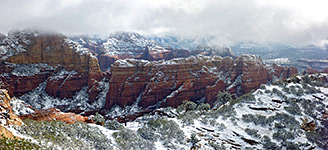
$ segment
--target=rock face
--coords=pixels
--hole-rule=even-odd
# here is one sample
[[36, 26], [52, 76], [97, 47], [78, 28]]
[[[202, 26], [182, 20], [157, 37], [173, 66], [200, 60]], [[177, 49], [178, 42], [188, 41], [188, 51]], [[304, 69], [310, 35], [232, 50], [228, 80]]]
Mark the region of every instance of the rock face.
[[[81, 72], [99, 72], [99, 66], [96, 57], [92, 57], [92, 54], [88, 50], [83, 48], [72, 41], [68, 39], [64, 36], [59, 34], [46, 34], [34, 32], [26, 32], [28, 33], [20, 32], [16, 32], [9, 35], [8, 39], [15, 39], [18, 46], [17, 47], [21, 46], [24, 50], [8, 58], [6, 61], [11, 63], [20, 64], [28, 64], [43, 63], [55, 67], [59, 65], [68, 70], [75, 70]], [[10, 51], [11, 47], [7, 47], [7, 51]], [[7, 45], [3, 44], [2, 47], [6, 47]], [[21, 37], [16, 39], [15, 37]]]
[[298, 72], [296, 67], [284, 67], [273, 64], [272, 67], [273, 71], [273, 75], [277, 77], [279, 77], [279, 79], [284, 80], [285, 80], [289, 77], [294, 74], [297, 74]]
[[112, 65], [111, 70], [110, 89], [108, 93], [105, 109], [107, 109], [116, 104], [120, 106], [131, 105], [137, 101], [139, 105], [145, 108], [152, 106], [171, 106], [175, 107], [181, 104], [183, 100], [197, 100], [205, 97], [205, 101], [211, 104], [216, 100], [215, 96], [217, 95], [218, 91], [225, 90], [229, 91], [237, 96], [248, 92], [259, 87], [262, 84], [273, 80], [275, 77], [285, 79], [294, 73], [294, 69], [290, 68], [279, 68], [277, 65], [272, 68], [265, 66], [259, 57], [252, 55], [243, 55], [235, 60], [230, 57], [223, 58], [218, 56], [200, 56], [189, 57], [185, 59], [174, 59], [167, 61], [161, 61], [153, 62], [141, 60], [119, 60]]
[[112, 64], [117, 60], [119, 59], [119, 57], [115, 55], [102, 54], [103, 55], [98, 56], [98, 59], [100, 67], [102, 71], [106, 71], [111, 65]]
[[148, 47], [146, 47], [143, 53], [139, 56], [137, 56], [137, 58], [147, 60], [153, 61], [156, 60], [163, 60], [167, 55], [170, 51], [168, 50], [162, 49], [164, 50], [153, 50]]
[[[19, 96], [36, 88], [42, 82], [47, 81], [47, 86], [46, 91], [52, 96], [62, 98], [71, 98], [75, 92], [92, 82], [94, 76], [101, 73], [97, 59], [89, 50], [70, 40], [66, 37], [60, 34], [52, 33], [43, 33], [36, 31], [25, 30], [27, 31], [23, 31], [10, 33], [0, 44], [0, 51], [2, 56], [0, 61], [2, 73], [8, 73], [0, 78], [3, 85], [7, 85], [8, 90], [12, 91], [11, 95]], [[48, 78], [51, 76], [58, 76], [57, 74], [61, 72], [61, 70], [75, 71], [77, 73], [73, 75], [66, 75], [65, 78]], [[43, 64], [48, 65], [48, 69], [41, 66], [32, 66], [35, 64]], [[20, 68], [18, 74], [14, 72], [20, 67], [16, 65], [27, 65]], [[29, 72], [29, 69], [36, 73], [27, 74], [24, 72]]]
[[16, 96], [20, 96], [24, 94], [29, 91], [33, 90], [34, 89], [41, 83], [45, 81], [49, 75], [48, 73], [43, 73], [45, 74], [37, 74], [33, 76], [10, 76], [7, 81], [12, 87], [13, 91], [13, 94]]
[[54, 76], [50, 77], [46, 79], [47, 83], [46, 87], [46, 91], [50, 96], [62, 98], [72, 98], [75, 92], [81, 90], [84, 86], [88, 85], [88, 74], [82, 73], [72, 72], [68, 72], [70, 73], [64, 74], [60, 77]]

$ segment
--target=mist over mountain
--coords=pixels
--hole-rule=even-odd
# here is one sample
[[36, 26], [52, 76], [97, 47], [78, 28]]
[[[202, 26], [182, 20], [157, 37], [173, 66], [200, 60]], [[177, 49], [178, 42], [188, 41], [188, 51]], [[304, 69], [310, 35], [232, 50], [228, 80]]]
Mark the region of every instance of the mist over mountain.
[[260, 0], [242, 1], [244, 0], [222, 1], [208, 0], [204, 1], [168, 0], [153, 1], [145, 0], [138, 1], [128, 0], [121, 1], [105, 0], [100, 0], [96, 2], [85, 0], [77, 0], [69, 1], [61, 0], [55, 1], [49, 0], [41, 1], [33, 0], [28, 2], [4, 1], [1, 2], [0, 11], [0, 20], [5, 20], [0, 26], [0, 32], [5, 33], [12, 29], [21, 29], [29, 27], [34, 27], [44, 29], [49, 29], [61, 32], [67, 35], [86, 34], [98, 34], [104, 36], [115, 31], [122, 31], [137, 32], [145, 35], [156, 36], [160, 35], [169, 36], [177, 36], [185, 38], [192, 37], [214, 37], [213, 42], [223, 46], [228, 46], [240, 42], [251, 41], [257, 43], [265, 43], [269, 42], [299, 45], [308, 45], [312, 44], [324, 47], [327, 42], [328, 28], [328, 24], [327, 20], [328, 12], [324, 7], [328, 2], [320, 0], [314, 2], [290, 0], [286, 1], [277, 1], [271, 0], [264, 2]]

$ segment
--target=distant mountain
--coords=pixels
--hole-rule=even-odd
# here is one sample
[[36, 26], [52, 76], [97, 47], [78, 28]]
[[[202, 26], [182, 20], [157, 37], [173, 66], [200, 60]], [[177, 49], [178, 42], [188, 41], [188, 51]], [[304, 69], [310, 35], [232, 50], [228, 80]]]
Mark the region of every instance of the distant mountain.
[[192, 51], [197, 49], [197, 47], [202, 47], [206, 46], [208, 47], [212, 45], [210, 43], [213, 39], [213, 37], [205, 38], [185, 38], [170, 36], [163, 36], [161, 37], [155, 36], [147, 38], [153, 40], [160, 44], [161, 46], [166, 47], [170, 47], [174, 49], [187, 49]]
[[78, 42], [82, 45], [89, 44], [87, 43], [97, 44], [103, 48], [103, 53], [114, 55], [123, 54], [131, 54], [133, 55], [140, 54], [140, 50], [144, 50], [147, 47], [154, 50], [171, 49], [183, 49], [191, 51], [195, 50], [199, 50], [200, 48], [205, 49], [218, 49], [222, 49], [223, 47], [212, 45], [210, 43], [214, 37], [204, 38], [184, 38], [172, 36], [164, 36], [160, 37], [156, 36], [144, 36], [138, 33], [134, 32], [126, 32], [120, 31], [122, 32], [116, 32], [112, 33], [106, 38], [101, 38], [97, 36], [92, 36], [84, 35], [71, 37], [72, 40]]
[[143, 36], [140, 34], [132, 32], [117, 32], [110, 34], [107, 38], [103, 39], [96, 36], [90, 36], [84, 35], [71, 37], [72, 40], [78, 43], [84, 47], [90, 49], [98, 58], [101, 70], [106, 71], [116, 60], [128, 58], [142, 59], [154, 61], [161, 60], [167, 60], [175, 58], [183, 58], [191, 56], [200, 54], [209, 56], [212, 55], [218, 55], [223, 57], [228, 56], [235, 58], [235, 57], [232, 51], [229, 47], [225, 47], [215, 46], [209, 45], [211, 39], [202, 38], [196, 39], [185, 39], [177, 37], [170, 36], [160, 37], [151, 37]]
[[314, 69], [321, 70], [327, 67], [328, 63], [326, 64], [320, 63], [322, 64], [305, 63], [304, 61], [300, 62], [302, 59], [318, 61], [323, 60], [328, 60], [328, 51], [321, 48], [313, 45], [307, 46], [294, 46], [285, 44], [275, 43], [260, 44], [256, 43], [250, 43], [239, 43], [232, 46], [231, 47], [237, 56], [244, 54], [250, 54], [259, 55], [263, 60], [265, 62], [269, 64], [273, 64], [274, 63], [289, 66], [293, 66], [297, 67], [300, 71], [305, 69], [309, 67]]

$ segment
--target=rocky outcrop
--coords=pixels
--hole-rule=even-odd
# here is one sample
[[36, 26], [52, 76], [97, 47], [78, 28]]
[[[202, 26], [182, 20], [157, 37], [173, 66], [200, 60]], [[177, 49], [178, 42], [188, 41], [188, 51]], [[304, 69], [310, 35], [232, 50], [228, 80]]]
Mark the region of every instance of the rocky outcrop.
[[325, 68], [325, 69], [320, 72], [324, 73], [328, 73], [328, 68]]
[[39, 84], [43, 82], [48, 78], [50, 74], [49, 73], [45, 73], [43, 74], [37, 74], [33, 76], [10, 76], [7, 80], [7, 82], [11, 85], [13, 90], [13, 94], [16, 96], [20, 96], [36, 88]]
[[5, 77], [1, 76], [0, 77], [0, 89], [6, 89], [8, 91], [8, 95], [11, 96], [13, 96], [14, 95], [12, 91], [13, 91], [13, 87], [9, 84], [8, 83]]
[[61, 98], [72, 98], [76, 91], [80, 91], [83, 87], [88, 85], [88, 74], [84, 73], [70, 72], [69, 73], [59, 76], [61, 77], [53, 76], [46, 79], [47, 83], [46, 88], [46, 92], [51, 96]]
[[272, 74], [276, 77], [281, 80], [285, 80], [289, 77], [294, 74], [297, 74], [298, 72], [296, 67], [287, 67], [279, 66], [275, 64], [273, 64], [271, 68], [273, 69], [272, 72]]
[[102, 45], [105, 41], [99, 37], [95, 36], [91, 37], [87, 35], [77, 35], [79, 36], [74, 36], [69, 38], [73, 40], [74, 41], [75, 41], [85, 48], [89, 49], [92, 53], [96, 56], [103, 53], [104, 49], [102, 46]]
[[142, 54], [136, 57], [137, 58], [147, 60], [153, 61], [156, 60], [162, 60], [167, 57], [167, 56], [170, 51], [171, 50], [164, 50], [166, 49], [160, 50], [155, 50], [151, 49], [147, 46]]
[[303, 75], [310, 74], [320, 73], [319, 72], [319, 71], [315, 69], [309, 68], [308, 68], [302, 72]]
[[[13, 139], [15, 137], [12, 132], [8, 130], [8, 129], [1, 125], [0, 126], [0, 135], [4, 136], [5, 137]], [[2, 138], [1, 136], [0, 138]]]
[[52, 33], [42, 33], [35, 31], [28, 31], [23, 31], [10, 33], [6, 40], [14, 41], [17, 47], [11, 47], [4, 42], [1, 44], [2, 49], [8, 52], [12, 51], [18, 47], [20, 47], [22, 50], [8, 57], [5, 62], [8, 62], [18, 64], [31, 64], [40, 63], [47, 64], [53, 67], [60, 66], [68, 70], [75, 70], [79, 72], [100, 72], [98, 63], [97, 58], [93, 56], [88, 49], [84, 49], [79, 45], [70, 40], [64, 36], [60, 34]]
[[32, 114], [20, 115], [19, 117], [23, 119], [30, 119], [38, 121], [52, 121], [56, 120], [58, 121], [62, 121], [66, 123], [70, 124], [81, 121], [82, 122], [91, 123], [93, 122], [91, 118], [86, 117], [72, 113], [64, 113], [55, 108], [51, 108], [49, 109], [41, 110], [37, 110], [33, 113]]
[[98, 60], [100, 67], [102, 71], [106, 71], [115, 61], [119, 59], [119, 57], [115, 55], [102, 54], [103, 55], [99, 55], [98, 58]]
[[[47, 81], [46, 91], [52, 96], [62, 98], [72, 98], [75, 92], [79, 91], [83, 87], [93, 83], [91, 81], [96, 79], [94, 77], [101, 73], [97, 58], [87, 49], [76, 43], [70, 40], [66, 37], [60, 34], [54, 33], [45, 33], [37, 31], [24, 30], [22, 31], [9, 33], [8, 37], [0, 43], [0, 50], [3, 57], [0, 61], [1, 65], [1, 72], [6, 74], [1, 76], [0, 81], [5, 85], [8, 90], [12, 91], [12, 95], [20, 96], [36, 88], [41, 83]], [[65, 78], [53, 78], [63, 70], [72, 71], [77, 72], [73, 75], [61, 75]], [[49, 67], [43, 68], [46, 64]], [[31, 74], [27, 74], [30, 72], [35, 72]], [[14, 70], [20, 70], [18, 72]]]
[[191, 56], [191, 54], [189, 50], [181, 49], [171, 49], [170, 51], [165, 58], [165, 60], [168, 60], [176, 58], [187, 58], [187, 57]]
[[150, 106], [171, 106], [175, 107], [181, 104], [182, 100], [198, 100], [204, 97], [206, 102], [212, 104], [216, 99], [215, 97], [219, 91], [226, 90], [237, 96], [248, 92], [259, 87], [262, 84], [272, 81], [275, 77], [285, 79], [295, 72], [294, 68], [282, 68], [275, 66], [272, 68], [265, 66], [259, 57], [252, 55], [244, 55], [234, 60], [230, 57], [223, 58], [219, 56], [203, 56], [199, 55], [186, 58], [187, 59], [174, 59], [167, 61], [158, 61], [152, 62], [148, 61], [131, 59], [127, 60], [119, 60], [113, 64], [111, 68], [110, 89], [108, 93], [105, 109], [109, 109], [113, 105], [125, 106], [138, 102], [140, 106], [146, 108]]

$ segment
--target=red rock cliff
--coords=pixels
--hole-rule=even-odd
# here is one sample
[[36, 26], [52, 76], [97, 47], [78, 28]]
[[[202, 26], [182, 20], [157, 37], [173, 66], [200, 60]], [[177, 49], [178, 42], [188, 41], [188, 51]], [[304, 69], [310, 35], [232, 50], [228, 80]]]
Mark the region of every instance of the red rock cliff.
[[[60, 34], [52, 33], [43, 33], [31, 31], [24, 31], [18, 32], [11, 33], [4, 41], [0, 47], [6, 52], [1, 61], [1, 72], [10, 74], [1, 78], [2, 83], [11, 85], [7, 88], [13, 91], [13, 95], [19, 96], [36, 88], [42, 82], [47, 81], [46, 91], [47, 91], [49, 95], [62, 98], [71, 98], [75, 92], [81, 90], [84, 86], [88, 86], [101, 72], [99, 66], [97, 58], [93, 56], [89, 50], [82, 47]], [[40, 71], [35, 74], [29, 75], [19, 75], [10, 73], [18, 66], [13, 66], [9, 64], [25, 64], [29, 65], [34, 64], [46, 64], [53, 68], [51, 69], [44, 69], [37, 67]], [[55, 74], [61, 69], [65, 69], [69, 71], [75, 71], [78, 73], [68, 77], [55, 80], [49, 77]]]
[[164, 106], [171, 106], [176, 107], [184, 100], [195, 100], [205, 97], [205, 101], [211, 104], [215, 101], [217, 92], [221, 90], [227, 90], [236, 95], [241, 95], [259, 87], [262, 84], [272, 81], [274, 76], [283, 78], [284, 79], [292, 75], [293, 69], [287, 68], [283, 68], [277, 71], [265, 66], [259, 57], [252, 55], [244, 55], [234, 60], [230, 57], [223, 58], [218, 56], [194, 56], [183, 59], [175, 59], [167, 61], [158, 61], [152, 62], [148, 61], [131, 59], [127, 60], [120, 60], [113, 64], [111, 68], [110, 90], [107, 95], [107, 100], [105, 108], [109, 109], [112, 106], [116, 104], [120, 106], [130, 105], [137, 101], [144, 108], [157, 105]]

